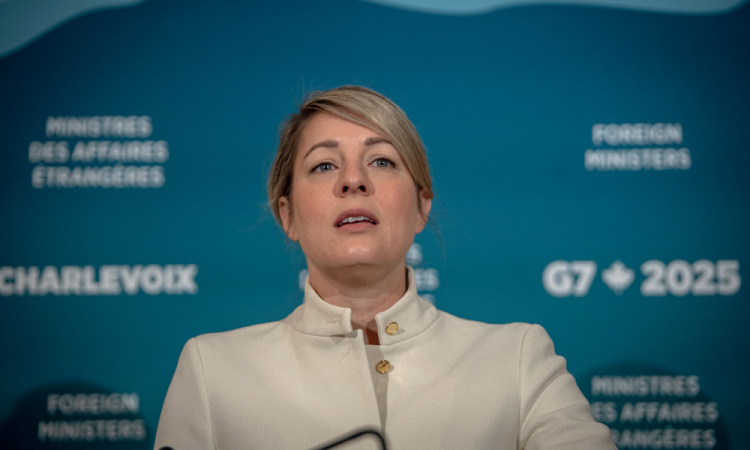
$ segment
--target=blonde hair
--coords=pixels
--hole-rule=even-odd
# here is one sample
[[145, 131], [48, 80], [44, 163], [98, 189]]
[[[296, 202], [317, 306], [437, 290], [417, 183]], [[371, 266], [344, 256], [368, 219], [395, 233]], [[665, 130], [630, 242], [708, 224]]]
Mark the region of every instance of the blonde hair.
[[334, 89], [310, 93], [299, 107], [298, 112], [289, 116], [281, 126], [278, 149], [269, 175], [268, 188], [269, 205], [276, 221], [280, 223], [279, 201], [283, 196], [291, 201], [294, 162], [300, 142], [301, 135], [306, 125], [315, 114], [325, 112], [346, 120], [366, 127], [380, 134], [391, 142], [402, 158], [417, 188], [420, 214], [424, 214], [419, 193], [431, 200], [434, 196], [427, 156], [424, 146], [414, 126], [403, 111], [388, 98], [370, 89], [358, 86], [342, 86]]

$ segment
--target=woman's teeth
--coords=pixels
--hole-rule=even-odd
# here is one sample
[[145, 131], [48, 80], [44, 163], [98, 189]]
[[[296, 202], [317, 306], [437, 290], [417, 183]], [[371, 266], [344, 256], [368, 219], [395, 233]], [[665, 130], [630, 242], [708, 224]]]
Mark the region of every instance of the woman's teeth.
[[368, 221], [374, 224], [374, 223], [375, 222], [368, 218], [363, 216], [358, 216], [360, 217], [350, 217], [341, 221], [338, 226], [344, 225], [342, 224], [361, 222]]

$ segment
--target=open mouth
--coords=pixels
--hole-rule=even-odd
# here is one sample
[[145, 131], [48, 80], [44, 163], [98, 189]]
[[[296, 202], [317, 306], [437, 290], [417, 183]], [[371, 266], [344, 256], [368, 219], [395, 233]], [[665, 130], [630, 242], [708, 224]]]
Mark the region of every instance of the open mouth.
[[356, 217], [350, 217], [343, 220], [337, 224], [337, 227], [340, 227], [344, 225], [349, 224], [368, 222], [373, 224], [374, 226], [376, 223], [374, 220], [364, 216], [360, 216]]
[[340, 214], [336, 219], [334, 226], [337, 228], [345, 227], [354, 229], [364, 228], [376, 225], [378, 224], [377, 218], [370, 211], [363, 209], [349, 209]]

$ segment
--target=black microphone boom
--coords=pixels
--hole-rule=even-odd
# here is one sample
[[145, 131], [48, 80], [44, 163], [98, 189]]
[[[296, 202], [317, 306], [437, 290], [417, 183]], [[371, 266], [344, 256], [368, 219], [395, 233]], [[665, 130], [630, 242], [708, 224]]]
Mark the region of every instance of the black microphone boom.
[[352, 434], [344, 437], [332, 443], [325, 446], [314, 449], [312, 450], [326, 450], [331, 449], [345, 443], [367, 434], [371, 434], [377, 436], [383, 450], [387, 450], [386, 442], [383, 436], [379, 431], [372, 429], [363, 429]]
[[[323, 447], [317, 448], [312, 450], [328, 450], [367, 434], [371, 434], [376, 436], [379, 440], [382, 449], [387, 450], [385, 440], [381, 433], [376, 430], [372, 429], [365, 429], [356, 432], [350, 435], [344, 437], [334, 442]], [[171, 447], [165, 446], [158, 450], [173, 450]]]

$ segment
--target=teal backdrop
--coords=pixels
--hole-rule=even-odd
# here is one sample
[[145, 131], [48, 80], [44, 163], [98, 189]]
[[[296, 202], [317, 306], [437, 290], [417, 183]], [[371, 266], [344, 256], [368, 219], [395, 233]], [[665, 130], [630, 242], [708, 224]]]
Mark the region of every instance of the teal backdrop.
[[742, 0], [681, 2], [624, 0], [534, 2], [422, 0], [365, 1], [349, 0], [234, 2], [222, 0], [62, 1], [8, 0], [0, 3], [0, 420], [0, 448], [151, 448], [162, 404], [183, 344], [193, 336], [282, 319], [301, 303], [306, 260], [299, 249], [285, 240], [266, 207], [265, 183], [276, 146], [279, 123], [310, 90], [358, 83], [390, 96], [412, 118], [428, 149], [436, 193], [434, 216], [445, 246], [431, 230], [418, 235], [407, 259], [417, 270], [419, 292], [441, 309], [464, 318], [494, 323], [531, 322], [545, 326], [600, 421], [609, 425], [619, 448], [748, 449], [750, 351], [747, 328], [750, 313], [743, 271], [750, 258], [750, 7]]

